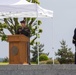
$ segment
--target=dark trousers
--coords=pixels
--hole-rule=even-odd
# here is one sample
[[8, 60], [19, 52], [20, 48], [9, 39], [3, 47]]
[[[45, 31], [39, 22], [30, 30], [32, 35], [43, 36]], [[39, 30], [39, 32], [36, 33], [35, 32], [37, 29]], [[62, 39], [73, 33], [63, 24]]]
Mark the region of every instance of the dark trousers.
[[30, 64], [30, 42], [27, 42], [27, 59], [29, 66]]

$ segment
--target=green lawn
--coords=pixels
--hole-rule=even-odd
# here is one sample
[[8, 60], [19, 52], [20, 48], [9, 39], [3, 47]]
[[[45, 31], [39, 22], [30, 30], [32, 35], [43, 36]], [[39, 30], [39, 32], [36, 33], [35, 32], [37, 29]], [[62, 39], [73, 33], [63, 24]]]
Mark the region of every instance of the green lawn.
[[[10, 63], [6, 62], [0, 62], [0, 65], [8, 65]], [[31, 64], [35, 64], [36, 65], [38, 63], [32, 62], [31, 63]]]
[[0, 62], [0, 65], [8, 65], [10, 63], [6, 62]]

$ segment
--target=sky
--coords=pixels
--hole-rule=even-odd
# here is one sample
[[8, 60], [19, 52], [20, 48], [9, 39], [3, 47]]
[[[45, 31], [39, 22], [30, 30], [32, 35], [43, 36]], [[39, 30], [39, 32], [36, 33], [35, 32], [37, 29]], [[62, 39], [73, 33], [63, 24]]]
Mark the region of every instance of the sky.
[[[72, 43], [72, 39], [74, 32], [74, 30], [76, 26], [76, 0], [39, 0], [40, 2], [40, 6], [47, 9], [52, 10], [54, 12], [54, 16], [53, 19], [49, 18], [43, 18], [41, 19], [40, 17], [40, 19], [42, 22], [41, 28], [43, 29], [43, 33], [41, 34], [41, 38], [39, 40], [41, 43], [45, 45], [44, 48], [44, 52], [48, 53], [49, 51], [49, 54], [50, 52], [49, 57], [55, 57], [53, 58], [57, 57], [54, 55], [60, 47], [60, 41], [65, 40], [67, 45], [68, 45], [68, 48], [72, 48], [73, 53], [74, 51], [74, 45]], [[9, 44], [5, 42], [0, 42], [0, 58], [3, 57], [9, 56]], [[14, 0], [10, 1], [12, 0], [7, 0], [7, 3], [14, 3], [18, 1], [20, 0]], [[6, 4], [6, 0], [0, 0], [0, 4]], [[8, 31], [7, 33], [9, 34]]]

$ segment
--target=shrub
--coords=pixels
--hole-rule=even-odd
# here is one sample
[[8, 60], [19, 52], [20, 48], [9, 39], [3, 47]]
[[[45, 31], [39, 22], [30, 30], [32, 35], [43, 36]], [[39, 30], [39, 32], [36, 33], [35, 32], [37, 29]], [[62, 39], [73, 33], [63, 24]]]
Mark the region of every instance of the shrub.
[[46, 64], [47, 61], [40, 61], [39, 64]]
[[47, 60], [46, 64], [53, 64], [53, 60]]
[[[53, 60], [49, 59], [51, 60], [47, 60], [46, 64], [53, 64]], [[54, 62], [54, 64], [60, 64], [58, 60], [55, 59]]]
[[45, 54], [41, 54], [39, 57], [39, 61], [43, 61], [48, 60], [48, 56]]
[[56, 60], [54, 60], [55, 64], [60, 64], [58, 60], [54, 59]]

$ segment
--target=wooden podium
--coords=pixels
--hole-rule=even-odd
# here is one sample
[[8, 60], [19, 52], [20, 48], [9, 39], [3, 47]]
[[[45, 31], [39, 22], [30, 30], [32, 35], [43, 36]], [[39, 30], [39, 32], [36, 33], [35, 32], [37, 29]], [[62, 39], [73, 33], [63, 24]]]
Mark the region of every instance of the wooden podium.
[[[30, 46], [28, 46], [28, 44], [30, 40], [29, 38], [23, 35], [9, 35], [7, 40], [9, 42], [9, 64], [28, 64], [29, 56], [30, 54], [28, 54], [28, 50], [30, 49], [28, 47], [30, 47]], [[30, 52], [29, 53], [30, 53]]]

